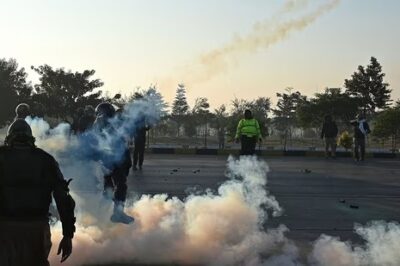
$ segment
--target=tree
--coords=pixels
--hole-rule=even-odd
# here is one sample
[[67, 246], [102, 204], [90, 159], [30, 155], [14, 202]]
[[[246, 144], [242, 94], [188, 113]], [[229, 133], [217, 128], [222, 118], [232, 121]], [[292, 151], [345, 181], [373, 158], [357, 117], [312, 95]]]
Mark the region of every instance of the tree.
[[373, 135], [378, 138], [384, 139], [391, 138], [392, 142], [392, 149], [395, 150], [397, 141], [400, 135], [400, 108], [390, 108], [380, 113], [377, 117], [374, 123]]
[[0, 59], [0, 97], [1, 101], [0, 108], [0, 125], [4, 125], [6, 123], [11, 121], [15, 116], [14, 110], [18, 103], [25, 102], [29, 103], [30, 97], [32, 90], [31, 84], [26, 82], [27, 75], [24, 68], [18, 69], [18, 65], [15, 59]]
[[208, 121], [209, 122], [211, 118], [211, 114], [209, 110], [210, 105], [209, 104], [208, 99], [203, 97], [199, 97], [201, 98], [196, 98], [194, 107], [193, 108], [192, 113], [196, 121], [199, 121], [203, 126], [204, 146], [205, 147], [207, 147], [208, 125]]
[[215, 109], [214, 108], [214, 112], [213, 116], [214, 118], [212, 122], [212, 127], [216, 129], [218, 132], [221, 131], [225, 132], [226, 127], [228, 122], [228, 114], [226, 111], [226, 106], [224, 105], [222, 105]]
[[251, 109], [253, 113], [253, 116], [258, 120], [260, 127], [262, 135], [268, 135], [268, 126], [267, 128], [268, 122], [268, 114], [270, 111], [271, 107], [271, 103], [269, 98], [264, 97], [260, 97], [250, 103], [252, 107]]
[[189, 106], [187, 102], [186, 95], [186, 90], [184, 84], [178, 84], [178, 87], [176, 91], [176, 95], [172, 106], [171, 118], [176, 122], [177, 126], [177, 136], [179, 136], [180, 130], [181, 127], [189, 110]]
[[47, 65], [43, 65], [36, 68], [32, 67], [40, 76], [40, 84], [35, 85], [36, 96], [32, 97], [46, 107], [46, 112], [53, 117], [56, 117], [66, 119], [74, 114], [78, 108], [82, 108], [87, 105], [91, 105], [95, 106], [102, 101], [101, 95], [102, 91], [92, 92], [104, 85], [99, 79], [90, 80], [95, 73], [95, 70], [84, 70], [82, 73], [78, 72], [65, 71], [63, 68], [55, 69]]
[[301, 95], [300, 91], [292, 92], [293, 88], [287, 88], [285, 93], [277, 93], [278, 101], [276, 108], [272, 110], [274, 115], [273, 122], [274, 120], [274, 125], [277, 130], [281, 132], [281, 136], [284, 142], [284, 150], [286, 150], [287, 142], [288, 137], [291, 137], [292, 133], [292, 129], [296, 123], [296, 113], [297, 107], [301, 105], [306, 100], [306, 96]]
[[297, 109], [297, 119], [301, 127], [308, 128], [320, 128], [324, 120], [324, 116], [329, 114], [333, 116], [337, 122], [341, 122], [345, 125], [356, 116], [358, 109], [358, 99], [353, 97], [346, 93], [342, 93], [340, 88], [327, 88], [324, 93], [316, 93], [315, 97], [301, 102]]
[[345, 79], [345, 87], [347, 88], [346, 92], [355, 97], [360, 99], [361, 108], [366, 115], [368, 113], [373, 114], [378, 109], [385, 109], [388, 105], [390, 101], [390, 97], [391, 89], [388, 88], [389, 84], [384, 82], [383, 79], [385, 75], [382, 71], [382, 67], [375, 57], [371, 57], [369, 65], [365, 68], [360, 65], [356, 73], [355, 71], [350, 79]]

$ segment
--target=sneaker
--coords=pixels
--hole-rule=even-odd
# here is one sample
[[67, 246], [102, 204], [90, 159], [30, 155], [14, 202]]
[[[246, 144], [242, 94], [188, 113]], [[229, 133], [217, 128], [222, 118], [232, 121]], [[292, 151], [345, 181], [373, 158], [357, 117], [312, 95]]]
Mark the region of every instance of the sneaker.
[[142, 170], [142, 165], [139, 165], [139, 170]]
[[137, 171], [139, 169], [135, 166], [133, 166], [132, 169], [133, 171]]

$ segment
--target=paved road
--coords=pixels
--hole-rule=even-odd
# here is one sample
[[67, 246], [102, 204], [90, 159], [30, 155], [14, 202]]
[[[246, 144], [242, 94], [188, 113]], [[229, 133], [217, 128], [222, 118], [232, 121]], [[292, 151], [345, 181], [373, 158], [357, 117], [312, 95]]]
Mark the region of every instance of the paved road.
[[[400, 221], [400, 160], [372, 159], [366, 162], [356, 164], [350, 159], [329, 160], [318, 158], [296, 157], [286, 157], [284, 158], [265, 158], [271, 168], [268, 185], [270, 191], [278, 200], [285, 210], [284, 215], [278, 218], [274, 218], [266, 222], [266, 227], [275, 227], [283, 222], [290, 230], [289, 237], [300, 243], [306, 243], [317, 238], [322, 233], [339, 236], [343, 239], [358, 240], [353, 231], [354, 222], [364, 224], [371, 220]], [[132, 172], [129, 181], [130, 193], [136, 195], [144, 193], [154, 194], [165, 193], [182, 198], [194, 190], [200, 190], [208, 188], [215, 189], [226, 180], [224, 176], [225, 166], [227, 157], [223, 156], [155, 155], [150, 153], [146, 158], [144, 171]], [[345, 199], [345, 203], [339, 202]]]

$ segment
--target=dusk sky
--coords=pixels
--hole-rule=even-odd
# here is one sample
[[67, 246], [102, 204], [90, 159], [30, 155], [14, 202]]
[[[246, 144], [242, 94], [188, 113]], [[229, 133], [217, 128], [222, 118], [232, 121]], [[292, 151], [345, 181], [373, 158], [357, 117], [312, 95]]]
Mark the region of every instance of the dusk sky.
[[189, 104], [197, 97], [207, 97], [214, 108], [223, 103], [228, 104], [234, 97], [252, 99], [261, 96], [271, 97], [274, 101], [275, 94], [290, 86], [309, 96], [317, 92], [322, 92], [325, 87], [343, 87], [344, 79], [350, 77], [360, 64], [367, 65], [371, 56], [375, 56], [382, 65], [394, 99], [400, 98], [400, 0], [300, 0], [296, 1], [272, 0], [196, 0], [113, 0], [80, 1], [76, 0], [40, 1], [1, 1], [0, 32], [0, 58], [15, 58], [21, 67], [28, 69], [30, 79], [35, 83], [37, 76], [28, 68], [44, 64], [79, 71], [86, 69], [96, 69], [96, 77], [105, 82], [104, 90], [129, 94], [139, 86], [144, 88], [156, 83], [167, 101], [171, 101], [178, 83], [184, 83], [188, 90]]

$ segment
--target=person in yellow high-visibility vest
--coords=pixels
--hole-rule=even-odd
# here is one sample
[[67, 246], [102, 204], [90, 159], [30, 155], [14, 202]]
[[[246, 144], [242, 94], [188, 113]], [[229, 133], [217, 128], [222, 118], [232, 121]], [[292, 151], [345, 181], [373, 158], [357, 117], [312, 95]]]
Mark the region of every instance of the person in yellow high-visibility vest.
[[258, 122], [253, 116], [251, 110], [245, 110], [244, 114], [244, 118], [239, 121], [237, 128], [235, 139], [236, 143], [241, 142], [241, 155], [254, 155], [256, 146], [257, 140], [262, 141], [260, 127]]

